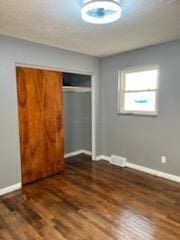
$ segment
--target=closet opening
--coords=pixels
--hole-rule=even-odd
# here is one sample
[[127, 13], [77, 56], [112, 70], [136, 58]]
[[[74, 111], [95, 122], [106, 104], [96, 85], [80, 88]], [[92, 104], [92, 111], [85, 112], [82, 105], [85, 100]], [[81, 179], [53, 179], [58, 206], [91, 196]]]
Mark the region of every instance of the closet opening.
[[92, 156], [92, 80], [92, 76], [88, 75], [63, 72], [63, 91], [64, 113], [64, 128], [65, 150], [65, 158], [66, 158], [80, 154], [84, 154]]

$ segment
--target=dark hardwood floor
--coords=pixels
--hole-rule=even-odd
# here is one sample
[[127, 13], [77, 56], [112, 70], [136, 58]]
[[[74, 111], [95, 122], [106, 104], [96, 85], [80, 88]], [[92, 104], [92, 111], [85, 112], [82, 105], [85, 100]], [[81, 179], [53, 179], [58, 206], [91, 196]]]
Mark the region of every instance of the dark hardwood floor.
[[44, 239], [51, 240], [109, 240], [113, 239], [122, 240], [180, 240], [180, 185], [132, 170], [113, 166], [104, 161], [92, 162], [85, 154], [80, 156], [71, 158], [66, 161], [66, 170], [61, 174], [24, 186], [22, 190], [5, 196], [0, 199], [0, 240], [40, 240]]

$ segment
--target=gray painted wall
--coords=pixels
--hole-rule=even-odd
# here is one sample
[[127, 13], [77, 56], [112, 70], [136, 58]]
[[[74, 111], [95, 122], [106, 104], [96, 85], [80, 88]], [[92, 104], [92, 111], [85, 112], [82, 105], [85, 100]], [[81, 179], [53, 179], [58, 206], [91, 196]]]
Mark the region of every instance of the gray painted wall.
[[65, 134], [65, 153], [69, 153], [75, 151], [83, 149], [86, 150], [91, 151], [91, 127], [91, 93], [74, 93], [66, 92], [62, 95], [64, 95], [64, 112]]
[[[96, 130], [97, 137], [99, 134], [97, 126], [100, 117], [99, 100], [99, 61], [97, 58], [76, 53], [29, 42], [6, 37], [0, 36], [0, 124], [0, 189], [17, 183], [21, 181], [20, 158], [19, 133], [18, 126], [18, 117], [17, 98], [16, 81], [15, 62], [31, 65], [36, 65], [46, 67], [59, 68], [63, 70], [72, 70], [75, 72], [87, 72], [96, 75], [97, 80], [96, 83], [96, 124], [97, 132]], [[96, 139], [96, 144], [97, 154], [100, 153], [100, 145]]]
[[[180, 176], [180, 92], [180, 41], [176, 41], [170, 43], [154, 46], [109, 57], [103, 58], [101, 62], [101, 93], [102, 127], [101, 139], [102, 143], [102, 153], [106, 155], [116, 154], [117, 155], [126, 157], [130, 162]], [[117, 98], [118, 76], [118, 70], [130, 67], [148, 65], [148, 64], [153, 65], [152, 64], [160, 66], [160, 81], [159, 104], [159, 112], [158, 117], [128, 116], [117, 115]], [[167, 155], [167, 164], [161, 164], [161, 155]]]

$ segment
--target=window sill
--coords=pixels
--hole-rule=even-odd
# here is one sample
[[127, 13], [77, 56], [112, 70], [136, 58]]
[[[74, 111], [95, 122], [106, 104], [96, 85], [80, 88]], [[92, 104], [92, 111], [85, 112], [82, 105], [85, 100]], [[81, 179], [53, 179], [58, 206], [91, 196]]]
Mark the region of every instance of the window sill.
[[145, 113], [133, 113], [121, 112], [117, 112], [118, 115], [124, 115], [131, 116], [135, 116], [150, 117], [158, 117], [158, 114], [156, 113], [147, 113], [149, 114]]

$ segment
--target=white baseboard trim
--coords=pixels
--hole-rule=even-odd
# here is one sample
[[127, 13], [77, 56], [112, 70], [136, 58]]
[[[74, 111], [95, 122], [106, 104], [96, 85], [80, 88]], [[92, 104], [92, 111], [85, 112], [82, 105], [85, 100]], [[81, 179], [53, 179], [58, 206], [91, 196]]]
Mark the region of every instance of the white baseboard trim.
[[126, 165], [126, 167], [140, 171], [146, 173], [159, 177], [169, 180], [180, 183], [180, 176], [178, 176], [170, 174], [163, 172], [153, 169], [145, 167], [135, 164], [134, 164], [127, 162]]
[[100, 155], [96, 157], [96, 161], [104, 160], [110, 162], [111, 161], [111, 157], [109, 157], [105, 155]]
[[[126, 163], [125, 167], [129, 168], [139, 171], [159, 177], [175, 182], [180, 183], [180, 176], [178, 176], [171, 174], [163, 172], [153, 169], [146, 167], [145, 167], [135, 164], [127, 162]], [[96, 157], [96, 161], [103, 160], [105, 160], [111, 163], [112, 165], [111, 161], [111, 157], [105, 155], [101, 155]]]
[[18, 183], [13, 185], [0, 189], [0, 196], [7, 194], [20, 189], [22, 188], [22, 184], [20, 183]]
[[102, 158], [103, 155], [100, 155], [96, 157], [97, 158], [93, 160], [95, 161], [99, 161], [103, 159], [103, 156]]
[[67, 158], [82, 154], [85, 154], [90, 156], [93, 154], [91, 152], [83, 149], [80, 150], [68, 153], [65, 154], [65, 158]]
[[67, 158], [72, 157], [77, 155], [82, 154], [82, 150], [77, 150], [79, 151], [76, 151], [68, 153], [65, 154], [65, 158]]

